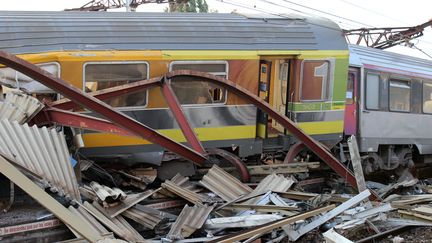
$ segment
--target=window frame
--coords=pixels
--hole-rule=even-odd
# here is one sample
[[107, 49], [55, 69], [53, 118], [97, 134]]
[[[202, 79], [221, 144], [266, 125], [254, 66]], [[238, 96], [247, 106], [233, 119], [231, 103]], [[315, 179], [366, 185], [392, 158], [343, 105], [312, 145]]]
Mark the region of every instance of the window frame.
[[424, 109], [424, 88], [425, 84], [429, 84], [432, 85], [432, 80], [423, 79], [422, 81], [421, 79], [422, 87], [422, 93], [421, 91], [422, 97], [421, 114], [430, 115], [432, 115], [432, 112], [425, 112]]
[[[93, 61], [91, 62], [87, 62], [83, 63], [82, 78], [82, 88], [83, 92], [85, 92], [86, 82], [86, 77], [85, 79], [86, 73], [86, 69], [87, 65], [102, 64], [107, 64], [111, 65], [120, 64], [146, 64], [146, 75], [145, 79], [149, 79], [150, 75], [150, 66], [149, 62], [145, 61]], [[147, 107], [149, 98], [149, 92], [147, 88], [145, 91], [146, 94], [145, 105], [141, 106], [133, 106], [117, 107], [113, 107], [114, 109], [123, 111], [127, 111], [140, 110]]]
[[[324, 59], [304, 59], [301, 61], [300, 70], [300, 77], [299, 84], [300, 82], [299, 93], [299, 100], [302, 102], [322, 102], [331, 101], [333, 96], [334, 78], [334, 70], [335, 66], [334, 59], [326, 58]], [[329, 82], [328, 89], [329, 89], [328, 96], [327, 98], [323, 98], [324, 95], [323, 95], [327, 88], [325, 90], [324, 87], [324, 83], [323, 81], [323, 86], [321, 92], [321, 99], [303, 99], [302, 96], [303, 87], [304, 69], [304, 63], [307, 62], [312, 62], [314, 61], [324, 61], [329, 63], [329, 67], [328, 82]]]
[[[370, 71], [366, 71], [364, 77], [364, 93], [365, 97], [364, 102], [364, 106], [366, 110], [376, 111], [380, 111], [380, 107], [381, 87], [380, 83], [381, 81], [381, 74], [378, 72]], [[368, 94], [367, 90], [368, 80], [368, 76], [369, 74], [376, 75], [378, 78], [378, 108], [369, 108], [367, 105]]]
[[[208, 72], [214, 75], [225, 75], [225, 79], [229, 79], [229, 62], [225, 60], [181, 60], [177, 61], [175, 60], [170, 62], [169, 67], [169, 72], [173, 71], [172, 67], [177, 64], [224, 64], [225, 66], [225, 73], [221, 72]], [[194, 104], [181, 104], [181, 106], [198, 106], [196, 105], [203, 106], [215, 106], [226, 105], [228, 100], [228, 90], [222, 87], [225, 91], [225, 98], [223, 102], [218, 103]], [[171, 83], [171, 79], [169, 82]]]
[[[391, 76], [388, 79], [388, 110], [389, 112], [406, 113], [411, 113], [412, 107], [412, 81], [411, 79], [397, 76], [393, 76], [389, 75]], [[408, 111], [398, 110], [392, 110], [391, 107], [391, 89], [390, 91], [392, 81], [401, 82], [407, 82], [409, 85], [409, 109]], [[423, 108], [423, 104], [422, 102], [422, 106]], [[423, 89], [422, 92], [423, 94]]]

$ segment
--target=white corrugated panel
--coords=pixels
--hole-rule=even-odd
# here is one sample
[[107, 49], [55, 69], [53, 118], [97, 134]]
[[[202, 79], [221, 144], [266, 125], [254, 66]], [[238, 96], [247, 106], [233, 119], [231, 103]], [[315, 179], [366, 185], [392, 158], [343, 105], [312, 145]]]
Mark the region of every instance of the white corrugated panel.
[[17, 121], [22, 124], [28, 121], [45, 106], [37, 99], [22, 92], [18, 90], [13, 90], [6, 94], [6, 98], [0, 104], [0, 120], [6, 119], [12, 121]]
[[71, 164], [68, 149], [66, 145], [65, 139], [63, 134], [52, 129], [48, 129], [45, 127], [39, 128], [35, 126], [30, 127], [26, 124], [21, 125], [16, 121], [2, 120], [0, 123], [0, 153], [14, 160], [20, 165], [36, 174], [45, 180], [45, 187], [51, 187], [53, 191], [58, 193], [62, 196], [79, 201], [81, 200], [76, 177]]

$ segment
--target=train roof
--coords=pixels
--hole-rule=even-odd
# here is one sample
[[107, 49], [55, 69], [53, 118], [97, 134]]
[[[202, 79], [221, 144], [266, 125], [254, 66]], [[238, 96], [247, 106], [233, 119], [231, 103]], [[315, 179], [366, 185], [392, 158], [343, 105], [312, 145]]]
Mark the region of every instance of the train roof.
[[350, 64], [363, 67], [382, 71], [386, 71], [394, 73], [398, 73], [402, 75], [406, 75], [425, 78], [432, 79], [432, 61], [420, 58], [410, 56], [377, 49], [355, 45], [349, 45], [350, 53]]
[[320, 18], [307, 18], [295, 16], [279, 17], [213, 13], [144, 13], [134, 12], [130, 13], [120, 12], [40, 12], [0, 11], [0, 49], [13, 53], [35, 53], [51, 51], [74, 50], [217, 50], [348, 50], [346, 42], [339, 27], [328, 19]]

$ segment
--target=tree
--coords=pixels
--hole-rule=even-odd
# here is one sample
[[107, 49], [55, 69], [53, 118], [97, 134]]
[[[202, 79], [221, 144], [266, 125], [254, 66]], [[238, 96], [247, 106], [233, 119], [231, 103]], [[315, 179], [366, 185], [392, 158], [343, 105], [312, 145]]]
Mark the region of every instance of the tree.
[[170, 8], [165, 10], [167, 11], [172, 12], [186, 12], [201, 13], [205, 13], [209, 12], [208, 5], [206, 1], [207, 0], [189, 0], [187, 1], [178, 1], [170, 3]]

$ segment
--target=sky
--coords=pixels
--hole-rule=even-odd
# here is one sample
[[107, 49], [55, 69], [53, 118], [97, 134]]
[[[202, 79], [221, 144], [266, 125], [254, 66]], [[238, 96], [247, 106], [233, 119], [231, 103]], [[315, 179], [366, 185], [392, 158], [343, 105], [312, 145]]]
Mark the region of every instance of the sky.
[[[294, 14], [306, 16], [319, 16], [328, 18], [336, 22], [344, 29], [355, 29], [365, 27], [403, 27], [419, 25], [432, 19], [432, 3], [428, 0], [414, 0], [406, 1], [384, 0], [275, 0], [207, 0], [210, 9], [215, 10], [220, 13], [263, 13], [281, 15], [294, 13]], [[66, 8], [73, 8], [80, 7], [91, 0], [0, 0], [0, 10], [48, 11], [61, 11]], [[424, 36], [412, 41], [415, 44], [413, 48], [402, 46], [393, 47], [387, 50], [431, 60], [432, 60], [432, 27], [427, 27], [424, 32]], [[167, 6], [167, 4], [144, 4], [137, 8], [137, 12], [162, 12]], [[125, 8], [114, 11], [125, 11]]]

